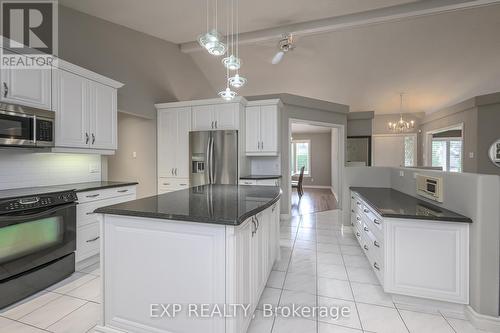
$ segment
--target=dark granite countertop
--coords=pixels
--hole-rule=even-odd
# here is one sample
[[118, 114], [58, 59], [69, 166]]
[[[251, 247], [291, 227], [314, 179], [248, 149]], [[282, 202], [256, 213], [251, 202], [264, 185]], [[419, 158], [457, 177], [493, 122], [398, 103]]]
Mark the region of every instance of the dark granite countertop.
[[283, 176], [279, 175], [248, 175], [246, 176], [240, 176], [240, 179], [247, 180], [258, 180], [275, 179], [279, 179]]
[[353, 187], [349, 188], [355, 192], [383, 217], [396, 218], [417, 219], [458, 222], [472, 223], [471, 219], [462, 215], [440, 207], [427, 202], [390, 188]]
[[65, 184], [60, 185], [44, 186], [37, 186], [31, 187], [10, 189], [4, 190], [0, 190], [0, 198], [1, 200], [21, 197], [32, 196], [43, 194], [55, 193], [74, 190], [77, 192], [82, 192], [101, 189], [134, 185], [139, 184], [136, 182], [125, 182], [103, 181], [95, 181], [93, 182], [89, 182]]
[[205, 185], [140, 199], [96, 209], [96, 213], [133, 216], [171, 220], [177, 220], [235, 226], [240, 224], [250, 217], [269, 207], [279, 200], [282, 191], [278, 188], [273, 186], [249, 186], [227, 185]]

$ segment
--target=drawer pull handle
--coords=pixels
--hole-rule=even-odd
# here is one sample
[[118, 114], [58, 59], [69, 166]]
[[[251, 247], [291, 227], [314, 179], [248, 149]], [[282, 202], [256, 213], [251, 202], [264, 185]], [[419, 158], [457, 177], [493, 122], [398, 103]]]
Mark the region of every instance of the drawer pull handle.
[[367, 252], [369, 249], [367, 245], [364, 245], [363, 247]]
[[354, 226], [354, 224], [355, 223], [351, 222], [351, 225]]
[[96, 237], [92, 239], [87, 240], [86, 242], [89, 243], [93, 242], [99, 239], [101, 237], [99, 236]]
[[351, 212], [354, 213], [355, 212], [352, 208]]
[[356, 234], [357, 237], [360, 237], [360, 233], [358, 231]]
[[178, 184], [181, 186], [187, 186], [187, 184]]
[[374, 246], [379, 247], [380, 247], [379, 243], [376, 241], [374, 241]]
[[163, 185], [167, 186], [171, 184], [169, 183], [163, 183]]
[[101, 194], [94, 194], [92, 195], [88, 195], [85, 197], [90, 198], [94, 198], [99, 196]]
[[375, 262], [373, 265], [374, 268], [378, 270], [380, 270], [380, 269], [379, 265]]
[[357, 216], [356, 219], [357, 221], [361, 221], [361, 218]]
[[123, 189], [125, 190], [119, 190], [116, 192], [121, 193], [125, 193], [129, 191], [128, 189]]
[[370, 230], [366, 227], [363, 228], [365, 232], [368, 232]]
[[91, 212], [87, 212], [86, 215], [94, 215], [97, 213]]
[[367, 209], [362, 210], [366, 213], [369, 213], [369, 210]]
[[350, 198], [355, 199], [355, 197], [353, 196]]
[[361, 205], [361, 203], [360, 202], [356, 202], [357, 205]]
[[380, 225], [380, 221], [378, 219], [374, 219], [373, 222], [378, 225]]

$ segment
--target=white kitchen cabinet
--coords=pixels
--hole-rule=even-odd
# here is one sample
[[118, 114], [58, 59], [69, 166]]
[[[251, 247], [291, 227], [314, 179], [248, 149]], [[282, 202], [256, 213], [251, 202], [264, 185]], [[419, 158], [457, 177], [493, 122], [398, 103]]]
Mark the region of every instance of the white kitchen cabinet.
[[78, 67], [59, 60], [59, 68], [53, 68], [52, 94], [54, 99], [53, 108], [56, 113], [55, 142], [55, 147], [85, 149], [80, 152], [103, 151], [113, 151], [117, 149], [117, 90], [122, 84]]
[[239, 181], [239, 185], [249, 185], [268, 186], [280, 186], [280, 181], [279, 177], [274, 179], [240, 179]]
[[[101, 224], [103, 233], [102, 276], [103, 282], [103, 302], [101, 326], [96, 326], [96, 332], [133, 331], [140, 325], [142, 332], [181, 332], [246, 333], [274, 262], [278, 255], [279, 235], [279, 201], [272, 205], [256, 215], [260, 223], [252, 216], [238, 226], [198, 223], [170, 220], [166, 222], [148, 218], [128, 216], [104, 215]], [[250, 304], [250, 311], [246, 317], [239, 310], [236, 317], [228, 318], [213, 317], [209, 318], [187, 317], [185, 311], [178, 314], [175, 320], [159, 320], [150, 316], [149, 312], [139, 310], [143, 308], [149, 309], [152, 302], [167, 302], [156, 299], [160, 297], [172, 304]], [[162, 262], [164, 265], [145, 264], [145, 257], [148, 263]], [[131, 277], [137, 283], [127, 284]]]
[[351, 222], [358, 240], [385, 292], [395, 294], [452, 303], [469, 304], [469, 223], [379, 217], [372, 207], [355, 192], [351, 192]]
[[188, 106], [181, 108], [176, 108], [161, 110], [158, 111], [158, 173], [159, 177], [168, 177], [189, 178], [189, 132], [191, 128], [191, 110]]
[[215, 130], [239, 130], [239, 103], [225, 103], [223, 104], [197, 105], [192, 107], [192, 131]]
[[246, 156], [275, 156], [279, 154], [279, 120], [281, 102], [278, 100], [267, 100], [263, 101], [255, 101], [249, 102], [245, 110], [246, 128]]
[[[77, 193], [78, 200], [77, 211], [76, 253], [76, 265], [100, 253], [100, 238], [99, 219], [100, 215], [93, 213], [97, 208], [116, 204], [136, 199], [136, 185], [128, 186], [87, 191]], [[97, 256], [94, 261], [98, 261]], [[88, 261], [85, 266], [89, 264]]]
[[24, 69], [2, 68], [1, 73], [1, 90], [0, 101], [6, 103], [10, 103], [37, 108], [49, 110], [52, 110], [52, 105], [51, 86], [52, 78], [51, 69]]
[[175, 191], [184, 189], [189, 188], [189, 178], [183, 178], [163, 177], [159, 177], [158, 182], [158, 194], [162, 194]]

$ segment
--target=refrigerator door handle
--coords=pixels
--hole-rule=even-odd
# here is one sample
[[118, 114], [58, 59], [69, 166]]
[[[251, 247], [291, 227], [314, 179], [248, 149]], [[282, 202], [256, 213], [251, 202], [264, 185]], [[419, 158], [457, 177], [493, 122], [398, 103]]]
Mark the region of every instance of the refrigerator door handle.
[[212, 136], [210, 144], [210, 150], [211, 150], [210, 155], [210, 159], [211, 167], [210, 165], [211, 180], [211, 184], [215, 184], [216, 182], [215, 164], [214, 155], [214, 139]]
[[211, 184], [211, 159], [210, 152], [211, 140], [211, 136], [209, 136], [207, 146], [206, 157], [207, 161], [206, 166], [207, 164], [208, 180], [208, 184]]

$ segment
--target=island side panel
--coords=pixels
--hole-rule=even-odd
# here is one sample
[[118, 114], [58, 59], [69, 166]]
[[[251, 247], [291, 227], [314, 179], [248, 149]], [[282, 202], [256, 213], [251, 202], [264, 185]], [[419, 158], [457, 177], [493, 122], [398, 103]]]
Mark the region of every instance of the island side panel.
[[103, 249], [102, 263], [104, 327], [127, 331], [156, 332], [211, 332], [216, 333], [224, 331], [225, 321], [219, 318], [202, 319], [188, 318], [186, 306], [175, 318], [151, 318], [150, 305], [155, 303], [172, 304], [177, 303], [186, 305], [192, 303], [223, 304], [225, 300], [225, 226], [198, 223], [113, 215], [104, 215], [102, 228], [104, 232], [102, 241]]

